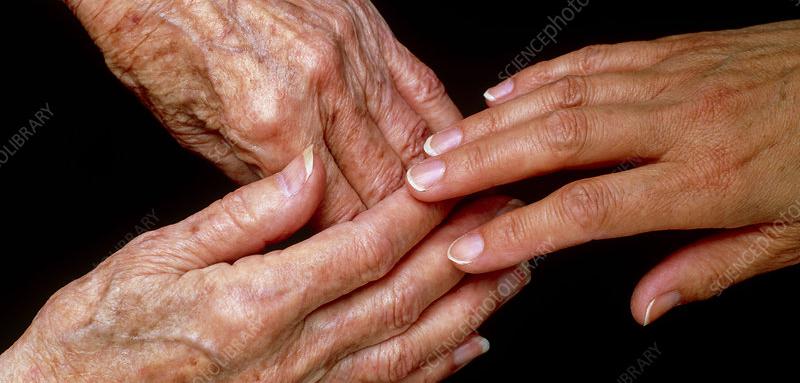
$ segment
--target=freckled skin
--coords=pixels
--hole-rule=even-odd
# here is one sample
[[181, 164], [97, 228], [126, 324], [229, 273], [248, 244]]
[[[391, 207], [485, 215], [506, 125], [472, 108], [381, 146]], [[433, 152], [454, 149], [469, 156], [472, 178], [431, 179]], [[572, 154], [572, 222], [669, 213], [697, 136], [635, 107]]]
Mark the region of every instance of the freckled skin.
[[183, 146], [209, 159], [233, 179], [244, 184], [278, 171], [312, 142], [325, 148], [322, 158], [328, 171], [328, 194], [314, 223], [321, 227], [348, 220], [400, 187], [405, 166], [421, 158], [423, 141], [429, 133], [458, 120], [460, 115], [434, 74], [397, 42], [388, 27], [369, 0], [326, 1], [320, 0], [179, 0], [115, 1], [66, 1], [86, 27], [102, 51], [111, 70], [138, 95]]

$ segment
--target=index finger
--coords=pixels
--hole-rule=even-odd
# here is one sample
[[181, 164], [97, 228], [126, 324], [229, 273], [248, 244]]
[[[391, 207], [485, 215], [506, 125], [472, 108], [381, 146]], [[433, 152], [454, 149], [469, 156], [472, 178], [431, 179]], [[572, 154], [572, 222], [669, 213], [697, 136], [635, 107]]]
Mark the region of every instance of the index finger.
[[416, 198], [426, 201], [439, 201], [466, 195], [493, 187], [565, 169], [627, 161], [634, 159], [656, 158], [666, 150], [668, 143], [657, 135], [659, 123], [658, 113], [653, 113], [651, 106], [604, 106], [598, 107], [567, 109], [554, 112], [547, 116], [469, 143], [454, 150], [426, 160], [409, 169], [406, 176], [409, 189]]

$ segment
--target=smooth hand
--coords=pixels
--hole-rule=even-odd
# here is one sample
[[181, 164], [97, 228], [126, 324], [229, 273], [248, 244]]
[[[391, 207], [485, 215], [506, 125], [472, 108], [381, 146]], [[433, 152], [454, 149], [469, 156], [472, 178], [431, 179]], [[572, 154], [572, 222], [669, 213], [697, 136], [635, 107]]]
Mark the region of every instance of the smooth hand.
[[401, 187], [406, 166], [420, 160], [423, 140], [430, 134], [462, 118], [434, 73], [397, 41], [377, 11], [368, 0], [237, 0], [231, 1], [209, 0], [66, 0], [102, 51], [111, 70], [140, 97], [182, 145], [209, 159], [242, 185], [278, 171], [310, 144], [317, 145], [328, 176], [327, 195], [313, 221], [323, 227], [352, 218]]
[[568, 169], [619, 165], [613, 173], [571, 183], [538, 202], [487, 223], [455, 242], [447, 255], [466, 272], [481, 272], [500, 269], [540, 254], [591, 241], [661, 230], [711, 228], [729, 229], [667, 257], [640, 282], [631, 301], [635, 319], [646, 325], [676, 305], [712, 297], [732, 284], [755, 275], [800, 262], [800, 28], [800, 21], [791, 21], [737, 30], [683, 35], [652, 41], [590, 47], [531, 67], [486, 92], [491, 108], [431, 137], [424, 147], [432, 157], [408, 171], [409, 190], [421, 201], [439, 201], [536, 176]]
[[251, 255], [297, 230], [311, 216], [324, 193], [324, 168], [310, 153], [292, 162], [283, 172], [240, 189], [183, 222], [140, 236], [84, 277], [63, 288], [47, 302], [23, 337], [0, 357], [0, 381], [102, 382], [106, 381], [223, 382], [428, 382], [442, 379], [488, 349], [486, 340], [476, 335], [474, 328], [523, 286], [529, 277], [526, 268], [518, 267], [501, 273], [462, 280], [463, 274], [440, 255], [454, 238], [505, 211], [508, 198], [495, 197], [471, 204], [429, 234], [444, 218], [450, 206], [421, 204], [401, 190], [351, 222], [337, 225], [296, 246], [262, 255]]

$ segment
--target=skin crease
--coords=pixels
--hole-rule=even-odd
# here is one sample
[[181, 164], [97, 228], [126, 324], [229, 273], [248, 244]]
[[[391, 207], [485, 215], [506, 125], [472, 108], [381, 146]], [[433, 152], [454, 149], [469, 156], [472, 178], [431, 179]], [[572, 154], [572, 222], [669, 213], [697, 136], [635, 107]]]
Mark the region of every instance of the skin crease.
[[401, 187], [405, 167], [421, 159], [423, 138], [462, 118], [434, 73], [397, 41], [373, 5], [367, 0], [324, 1], [320, 0], [168, 0], [66, 0], [103, 53], [110, 69], [151, 109], [181, 145], [209, 159], [233, 179], [244, 184], [278, 171], [310, 144], [317, 144], [328, 174], [327, 195], [313, 221], [319, 228], [348, 220]]
[[[632, 235], [657, 230], [716, 228], [729, 229], [669, 256], [645, 276], [634, 291], [630, 309], [641, 324], [648, 324], [675, 306], [719, 295], [728, 286], [759, 274], [800, 263], [800, 21], [789, 21], [730, 31], [708, 32], [670, 37], [654, 41], [592, 46], [547, 62], [541, 62], [515, 75], [511, 80], [512, 91], [504, 95], [499, 91], [509, 89], [509, 82], [489, 90], [489, 109], [454, 125], [441, 136], [434, 135], [426, 146], [436, 156], [409, 171], [409, 191], [421, 201], [439, 201], [473, 193], [497, 185], [571, 168], [602, 167], [622, 163], [617, 172], [569, 184], [540, 201], [494, 220], [471, 232], [466, 241], [456, 241], [448, 254], [465, 271], [478, 274], [518, 263], [539, 253], [533, 251], [545, 244], [553, 251], [594, 240]], [[464, 261], [464, 244], [472, 243], [479, 255]], [[440, 169], [430, 173], [428, 179], [414, 178], [420, 169]], [[442, 174], [438, 181], [431, 181], [430, 174]], [[437, 148], [444, 141], [450, 148]]]
[[[261, 256], [257, 251], [290, 235], [310, 218], [324, 195], [324, 167], [316, 160], [305, 170], [302, 156], [280, 174], [245, 186], [182, 222], [142, 235], [80, 279], [61, 289], [46, 303], [24, 335], [0, 357], [0, 379], [4, 382], [98, 382], [140, 381], [167, 382], [424, 382], [441, 380], [485, 351], [470, 322], [474, 313], [505, 283], [512, 292], [495, 303], [499, 306], [518, 292], [530, 277], [527, 268], [519, 267], [499, 273], [462, 280], [463, 274], [439, 256], [453, 239], [493, 217], [508, 204], [509, 198], [493, 197], [467, 204], [437, 229], [451, 208], [451, 203], [431, 205], [417, 202], [402, 189], [351, 222], [339, 224], [299, 244]], [[438, 347], [465, 330], [462, 344], [443, 349]], [[461, 351], [457, 360], [453, 351], [456, 346]], [[298, 188], [285, 188], [293, 181]]]

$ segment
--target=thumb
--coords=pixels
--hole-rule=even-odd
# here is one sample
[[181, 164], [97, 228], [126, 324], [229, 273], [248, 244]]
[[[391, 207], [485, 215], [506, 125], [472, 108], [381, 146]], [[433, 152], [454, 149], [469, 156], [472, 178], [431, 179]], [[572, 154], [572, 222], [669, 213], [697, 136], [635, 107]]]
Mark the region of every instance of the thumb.
[[229, 194], [198, 213], [177, 224], [163, 228], [149, 236], [143, 236], [143, 240], [155, 239], [159, 247], [168, 249], [167, 254], [174, 255], [179, 264], [174, 266], [183, 271], [199, 268], [222, 262], [232, 262], [242, 257], [262, 251], [267, 246], [289, 237], [310, 219], [323, 197], [325, 184], [324, 168], [320, 161], [315, 161], [314, 147], [309, 147], [282, 171], [272, 176], [245, 186]]
[[432, 69], [423, 63], [404, 46], [396, 41], [387, 61], [396, 87], [399, 93], [417, 114], [422, 117], [433, 132], [440, 131], [459, 121], [463, 118], [460, 112], [448, 95], [444, 86]]
[[659, 264], [646, 275], [635, 288], [631, 303], [632, 314], [637, 321], [645, 326], [651, 323], [678, 305], [707, 299], [719, 295], [728, 287], [757, 275], [792, 265], [800, 262], [800, 225], [794, 224], [777, 223], [740, 229], [716, 235], [691, 245], [675, 253]]

